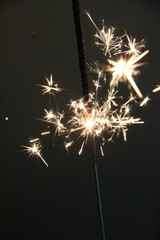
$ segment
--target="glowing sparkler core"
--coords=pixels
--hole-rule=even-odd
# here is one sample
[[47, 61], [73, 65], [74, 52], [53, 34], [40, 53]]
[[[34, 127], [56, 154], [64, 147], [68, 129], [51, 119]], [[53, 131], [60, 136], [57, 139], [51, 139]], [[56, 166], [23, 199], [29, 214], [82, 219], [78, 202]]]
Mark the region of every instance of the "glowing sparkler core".
[[94, 122], [92, 118], [88, 118], [87, 117], [85, 125], [87, 127], [85, 128], [92, 129], [95, 123]]
[[102, 142], [101, 141], [100, 148], [102, 154], [103, 152], [102, 145], [107, 141], [111, 141], [115, 135], [119, 135], [122, 132], [124, 140], [127, 141], [126, 134], [128, 129], [128, 125], [135, 124], [142, 124], [143, 122], [139, 118], [135, 118], [130, 115], [130, 103], [136, 99], [132, 95], [128, 101], [121, 105], [117, 103], [116, 100], [123, 100], [117, 96], [118, 91], [115, 92], [113, 88], [109, 92], [108, 96], [104, 102], [100, 102], [95, 98], [96, 94], [90, 94], [89, 102], [93, 102], [91, 108], [88, 107], [88, 103], [86, 103], [81, 99], [75, 100], [71, 102], [70, 107], [73, 113], [72, 119], [68, 121], [67, 125], [67, 129], [69, 129], [68, 137], [69, 141], [65, 143], [69, 143], [71, 138], [74, 133], [83, 138], [82, 144], [80, 149], [79, 154], [81, 154], [85, 143], [86, 143], [89, 136], [93, 136], [101, 138]]

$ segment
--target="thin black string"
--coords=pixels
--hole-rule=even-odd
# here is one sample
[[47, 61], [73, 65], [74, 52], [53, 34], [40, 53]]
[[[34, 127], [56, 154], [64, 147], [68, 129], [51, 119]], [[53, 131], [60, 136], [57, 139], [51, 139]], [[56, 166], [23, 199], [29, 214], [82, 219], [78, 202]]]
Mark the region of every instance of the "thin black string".
[[80, 18], [80, 12], [79, 1], [77, 0], [72, 0], [73, 12], [74, 20], [76, 35], [77, 44], [79, 60], [79, 63], [81, 75], [82, 87], [83, 96], [85, 101], [88, 101], [89, 95], [89, 89], [87, 76], [86, 69], [86, 61], [85, 57], [83, 41], [82, 30]]

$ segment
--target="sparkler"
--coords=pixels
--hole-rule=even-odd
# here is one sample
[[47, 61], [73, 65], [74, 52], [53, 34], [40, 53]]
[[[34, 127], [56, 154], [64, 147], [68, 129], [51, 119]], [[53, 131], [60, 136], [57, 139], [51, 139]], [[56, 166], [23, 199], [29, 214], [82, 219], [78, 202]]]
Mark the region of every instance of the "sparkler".
[[[128, 83], [134, 90], [139, 98], [144, 98], [135, 81], [134, 78], [139, 72], [137, 68], [144, 65], [144, 62], [139, 62], [144, 56], [148, 54], [149, 50], [142, 52], [142, 50], [145, 46], [144, 40], [136, 43], [136, 38], [133, 38], [126, 33], [121, 36], [115, 36], [115, 31], [114, 27], [108, 28], [103, 24], [101, 31], [97, 26], [91, 17], [89, 13], [86, 13], [96, 29], [96, 43], [102, 50], [106, 58], [109, 65], [102, 67], [97, 63], [95, 68], [90, 69], [97, 75], [92, 81], [94, 88], [93, 93], [89, 92], [87, 79], [84, 53], [80, 20], [76, 13], [77, 9], [79, 17], [79, 9], [76, 1], [72, 0], [75, 22], [80, 64], [83, 93], [83, 97], [76, 100], [71, 100], [69, 104], [71, 115], [70, 119], [67, 122], [64, 118], [66, 114], [64, 112], [60, 113], [53, 109], [48, 110], [44, 108], [45, 115], [43, 119], [40, 119], [48, 124], [55, 129], [55, 136], [64, 135], [64, 145], [67, 151], [75, 143], [75, 137], [82, 139], [81, 145], [78, 154], [82, 154], [84, 146], [87, 144], [89, 138], [93, 138], [93, 150], [94, 168], [96, 181], [97, 191], [101, 222], [103, 239], [105, 240], [105, 235], [101, 200], [97, 166], [95, 140], [97, 138], [101, 139], [99, 147], [102, 156], [104, 156], [103, 146], [108, 141], [112, 141], [114, 136], [118, 136], [122, 134], [124, 141], [127, 141], [127, 136], [128, 126], [134, 124], [140, 124], [145, 123], [139, 118], [132, 117], [132, 107], [134, 103], [137, 103], [136, 99], [137, 98], [130, 93], [127, 101], [122, 97], [117, 89], [119, 82]], [[38, 156], [47, 167], [48, 165], [42, 156], [41, 151], [42, 147], [39, 138], [37, 138], [30, 141], [31, 146], [22, 146], [29, 154], [29, 156]], [[51, 74], [49, 80], [46, 76], [46, 85], [39, 85], [42, 89], [42, 95], [47, 94], [52, 94], [61, 92], [63, 89], [58, 87], [58, 85], [54, 82]], [[101, 86], [104, 90], [105, 85], [108, 80], [107, 73], [111, 74], [109, 90], [106, 88], [104, 97], [99, 97]], [[144, 106], [150, 99], [147, 97], [141, 101], [140, 106]], [[53, 134], [51, 130], [40, 133], [43, 135]], [[156, 89], [152, 90], [155, 92], [160, 90], [159, 84]], [[124, 39], [128, 42], [126, 44]]]
[[[107, 60], [109, 64], [108, 66], [102, 67], [96, 62], [96, 66], [90, 69], [97, 75], [92, 81], [94, 86], [94, 91], [86, 96], [76, 100], [71, 100], [69, 105], [71, 114], [71, 118], [65, 123], [61, 122], [66, 120], [64, 118], [65, 112], [60, 113], [53, 109], [48, 110], [44, 108], [45, 116], [41, 120], [47, 123], [55, 129], [55, 136], [63, 134], [65, 137], [64, 145], [68, 152], [69, 147], [73, 145], [75, 136], [78, 138], [82, 138], [82, 143], [79, 152], [81, 154], [86, 143], [87, 143], [89, 136], [96, 137], [101, 139], [100, 147], [100, 151], [104, 156], [103, 147], [106, 142], [113, 140], [113, 137], [122, 134], [124, 140], [127, 141], [127, 135], [128, 126], [132, 124], [141, 124], [144, 122], [139, 118], [134, 118], [131, 114], [131, 107], [135, 101], [135, 97], [131, 95], [127, 101], [123, 103], [123, 98], [118, 92], [117, 87], [119, 82], [128, 82], [133, 87], [139, 98], [144, 97], [136, 84], [133, 77], [139, 73], [138, 67], [139, 67], [145, 64], [142, 62], [138, 63], [144, 56], [148, 54], [148, 50], [141, 52], [142, 48], [144, 48], [144, 40], [137, 43], [135, 38], [133, 38], [126, 33], [120, 37], [115, 37], [114, 28], [107, 29], [103, 21], [103, 27], [100, 31], [88, 12], [87, 15], [95, 27], [97, 32], [95, 37], [102, 41], [98, 45], [102, 46], [104, 51], [104, 55], [109, 57]], [[49, 78], [46, 77], [46, 85], [38, 84], [42, 90], [42, 95], [47, 94], [52, 94], [61, 92], [63, 89], [58, 86], [53, 80], [52, 73]], [[100, 97], [99, 96], [101, 85], [104, 88], [106, 81], [106, 72], [111, 73], [110, 86], [108, 90], [106, 88], [106, 94], [104, 98]], [[140, 102], [140, 106], [144, 106], [149, 100], [148, 96]], [[43, 135], [51, 134], [53, 131], [45, 131], [40, 134]], [[123, 51], [123, 47], [127, 47], [128, 51]], [[128, 42], [128, 43], [123, 42], [125, 36]], [[159, 87], [158, 85], [157, 88], [152, 91], [158, 91]], [[112, 54], [117, 56], [111, 58]], [[40, 152], [39, 150], [37, 155], [38, 157]]]

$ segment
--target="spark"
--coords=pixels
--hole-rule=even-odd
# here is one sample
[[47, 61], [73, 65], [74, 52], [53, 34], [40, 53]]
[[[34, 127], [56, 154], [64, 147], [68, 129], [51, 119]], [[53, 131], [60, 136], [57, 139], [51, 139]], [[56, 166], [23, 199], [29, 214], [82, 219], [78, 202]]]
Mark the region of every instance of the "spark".
[[145, 98], [144, 99], [140, 104], [141, 107], [145, 105], [147, 105], [148, 101], [150, 101], [150, 98], [148, 96]]
[[46, 135], [52, 133], [49, 131], [45, 131], [47, 132], [42, 132], [41, 135]]
[[71, 141], [69, 142], [64, 142], [64, 145], [68, 153], [68, 148], [71, 147], [74, 142], [75, 141]]
[[29, 153], [29, 156], [38, 156], [44, 163], [47, 167], [49, 166], [42, 156], [41, 153], [41, 149], [42, 147], [39, 142], [38, 143], [34, 143], [30, 146], [25, 146], [23, 145], [21, 146], [26, 149], [23, 150], [26, 151]]
[[50, 119], [55, 119], [56, 117], [54, 113], [53, 115], [53, 110], [51, 110], [47, 111], [45, 108], [44, 110], [46, 113], [47, 114], [43, 117], [47, 119], [47, 121], [52, 120]]
[[94, 85], [98, 91], [99, 86], [100, 87], [102, 86], [100, 85], [98, 80], [93, 80]]
[[85, 141], [83, 141], [80, 149], [78, 153], [80, 156], [81, 154], [82, 153]]
[[97, 81], [100, 82], [98, 81], [103, 80], [103, 82], [106, 82], [106, 74], [104, 72], [103, 66], [102, 66], [97, 62], [96, 62], [91, 66], [90, 64], [89, 68], [91, 72], [96, 73], [97, 77]]
[[116, 86], [120, 80], [122, 82], [127, 82], [131, 85], [138, 96], [139, 98], [143, 98], [143, 96], [141, 92], [135, 82], [133, 76], [137, 75], [139, 72], [136, 68], [141, 66], [145, 64], [146, 63], [138, 63], [139, 60], [143, 58], [147, 53], [148, 55], [149, 50], [146, 50], [146, 51], [139, 55], [133, 54], [131, 57], [127, 58], [126, 56], [122, 56], [122, 54], [119, 59], [116, 61], [109, 59], [108, 60], [110, 66], [104, 68], [106, 69], [103, 69], [107, 72], [111, 72], [112, 74], [112, 78], [110, 84], [112, 86]]
[[64, 116], [64, 114], [62, 113], [57, 113], [56, 117], [53, 119], [55, 120], [50, 122], [54, 125], [55, 125], [56, 129], [56, 133], [59, 135], [61, 135], [63, 131], [67, 130], [66, 129], [64, 125], [61, 123], [63, 122], [61, 122]]
[[108, 91], [108, 101], [106, 101], [106, 105], [107, 104], [109, 109], [111, 109], [112, 105], [114, 106], [118, 106], [118, 105], [115, 100], [116, 100], [117, 96], [116, 98], [116, 94], [119, 92], [114, 90], [116, 89], [112, 88], [109, 90]]
[[128, 42], [127, 46], [125, 43], [124, 46], [129, 49], [123, 52], [127, 53], [125, 54], [133, 54], [137, 55], [141, 54], [141, 49], [145, 47], [145, 43], [144, 39], [139, 42], [136, 42], [136, 38], [133, 38], [126, 33], [126, 37], [127, 37]]
[[103, 51], [105, 56], [106, 56], [108, 52], [109, 56], [111, 56], [112, 51], [114, 55], [119, 54], [121, 51], [122, 40], [123, 36], [118, 37], [120, 36], [115, 37], [114, 30], [116, 30], [112, 27], [107, 29], [103, 22], [103, 26], [101, 30], [99, 30], [97, 26], [91, 17], [89, 13], [86, 12], [87, 15], [95, 27], [97, 31], [97, 34], [96, 32], [95, 36], [98, 40], [96, 41], [96, 45], [98, 45], [102, 47], [102, 51]]
[[[63, 123], [62, 124], [62, 120], [64, 117], [64, 113], [57, 112], [55, 113], [54, 114], [53, 110], [47, 111], [45, 108], [46, 116], [45, 114], [44, 119], [46, 118], [47, 120], [45, 121], [51, 124], [55, 127], [55, 134], [61, 135], [61, 133], [65, 131], [66, 128], [65, 127]], [[41, 120], [44, 121], [46, 120]]]
[[104, 156], [104, 152], [102, 146], [100, 146], [101, 155]]
[[156, 88], [151, 91], [154, 92], [160, 91], [160, 85], [156, 85], [158, 86]]
[[49, 80], [46, 76], [46, 80], [48, 84], [49, 85], [42, 85], [36, 84], [41, 87], [42, 87], [42, 92], [43, 96], [45, 94], [51, 94], [53, 91], [60, 92], [64, 89], [60, 88], [59, 88], [57, 84], [54, 84], [52, 76], [52, 75], [51, 73], [50, 78]]
[[39, 141], [39, 138], [34, 138], [36, 139], [32, 139], [29, 141], [30, 143], [34, 142]]

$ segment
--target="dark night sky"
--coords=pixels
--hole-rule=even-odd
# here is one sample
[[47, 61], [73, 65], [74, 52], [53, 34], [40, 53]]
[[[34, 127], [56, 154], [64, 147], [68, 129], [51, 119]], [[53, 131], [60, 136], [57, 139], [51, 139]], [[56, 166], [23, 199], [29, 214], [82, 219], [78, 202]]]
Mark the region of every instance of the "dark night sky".
[[[27, 144], [28, 137], [35, 137], [44, 129], [45, 124], [34, 119], [34, 117], [43, 117], [43, 108], [48, 108], [48, 97], [42, 95], [36, 84], [44, 82], [44, 76], [52, 73], [57, 82], [67, 91], [61, 95], [58, 108], [63, 109], [69, 100], [81, 96], [81, 83], [71, 1], [63, 0], [8, 0], [0, 2], [0, 70], [1, 92], [1, 153], [0, 186], [1, 195], [0, 199], [1, 213], [1, 240], [99, 240], [101, 236], [91, 153], [89, 146], [80, 157], [76, 154], [79, 146], [78, 141], [71, 150], [69, 157], [63, 146], [63, 139], [55, 139], [53, 144], [53, 137], [43, 138], [45, 159], [51, 167], [47, 168], [40, 160], [28, 158], [21, 150], [20, 144]], [[103, 18], [107, 25], [115, 27], [118, 33], [122, 33], [124, 29], [139, 39], [145, 38], [147, 42], [147, 48], [151, 51], [145, 58], [148, 64], [141, 69], [139, 86], [146, 97], [147, 93], [152, 98], [147, 107], [136, 110], [135, 115], [139, 116], [145, 121], [144, 125], [130, 127], [128, 133], [128, 142], [124, 143], [121, 137], [113, 142], [105, 145], [105, 158], [101, 157], [99, 153], [97, 157], [101, 188], [106, 236], [106, 240], [160, 240], [160, 234], [159, 226], [160, 220], [160, 164], [159, 151], [160, 145], [159, 141], [160, 131], [160, 93], [152, 94], [151, 90], [160, 82], [159, 74], [160, 52], [160, 36], [159, 29], [160, 21], [158, 1], [126, 0], [81, 0], [82, 23], [87, 62], [91, 63], [97, 60], [104, 61], [101, 51], [93, 44], [95, 29], [84, 13], [86, 9], [90, 12], [99, 27]], [[9, 120], [5, 121], [7, 115]]]

